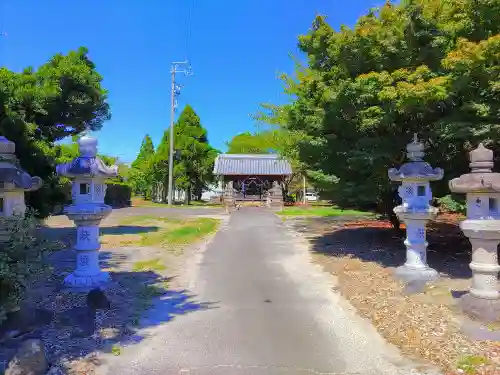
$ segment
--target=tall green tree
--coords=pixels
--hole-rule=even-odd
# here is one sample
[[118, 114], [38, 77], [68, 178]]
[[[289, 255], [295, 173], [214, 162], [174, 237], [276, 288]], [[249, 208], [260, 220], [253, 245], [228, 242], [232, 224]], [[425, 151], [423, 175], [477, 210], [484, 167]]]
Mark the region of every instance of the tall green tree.
[[55, 175], [54, 163], [59, 151], [54, 142], [80, 133], [86, 129], [99, 130], [105, 121], [110, 118], [110, 110], [107, 101], [107, 91], [101, 86], [102, 78], [97, 72], [95, 66], [87, 55], [88, 51], [83, 47], [66, 55], [57, 54], [38, 69], [28, 68], [19, 74], [4, 68], [0, 68], [0, 134], [16, 143], [16, 152], [22, 166], [32, 175], [40, 176], [44, 181], [43, 188], [28, 195], [27, 201], [43, 216], [49, 214], [53, 203], [63, 200], [64, 196], [58, 188], [58, 179]]
[[146, 166], [148, 161], [154, 156], [155, 151], [152, 139], [147, 133], [143, 140], [137, 157], [131, 165], [132, 168], [142, 169]]
[[129, 181], [135, 194], [143, 194], [148, 200], [151, 196], [152, 188], [152, 179], [150, 167], [155, 153], [154, 145], [150, 136], [146, 135], [142, 141], [138, 156], [131, 165], [129, 176]]
[[276, 146], [275, 141], [271, 132], [265, 131], [263, 132], [246, 132], [235, 135], [226, 145], [228, 149], [227, 153], [232, 154], [259, 154], [276, 153]]
[[[206, 129], [202, 127], [199, 117], [191, 106], [187, 105], [180, 115], [174, 126], [174, 145], [177, 157], [174, 161], [174, 183], [176, 188], [186, 191], [186, 203], [189, 203], [191, 194], [195, 194], [196, 198], [201, 198], [202, 190], [213, 181], [212, 170], [218, 151], [211, 147], [208, 142], [208, 138]], [[164, 191], [167, 192], [170, 133], [170, 129], [167, 129], [159, 145], [152, 164], [151, 169], [154, 181], [164, 184], [165, 188]]]
[[404, 163], [404, 147], [415, 131], [427, 142], [428, 161], [446, 168], [447, 175], [444, 182], [434, 184], [435, 196], [447, 194], [446, 181], [467, 170], [466, 152], [480, 141], [484, 141], [496, 150], [500, 150], [499, 135], [500, 21], [499, 2], [489, 0], [407, 0], [398, 5], [388, 3], [360, 18], [353, 28], [343, 26], [336, 32], [323, 17], [316, 17], [309, 32], [299, 38], [299, 47], [307, 55], [307, 66], [297, 66], [294, 77], [283, 76], [287, 91], [293, 96], [292, 103], [281, 109], [287, 113], [283, 128], [304, 135], [298, 143], [299, 160], [319, 179], [332, 182], [331, 191], [341, 204], [363, 206], [373, 205], [391, 215], [395, 200], [394, 187], [387, 179], [387, 169]]

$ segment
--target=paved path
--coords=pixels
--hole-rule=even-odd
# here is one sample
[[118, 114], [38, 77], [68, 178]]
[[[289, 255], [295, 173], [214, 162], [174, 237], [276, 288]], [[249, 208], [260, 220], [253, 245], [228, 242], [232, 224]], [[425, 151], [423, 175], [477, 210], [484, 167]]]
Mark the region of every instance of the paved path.
[[[155, 335], [139, 344], [125, 348], [120, 356], [112, 359], [101, 371], [108, 374], [133, 375], [139, 374], [246, 375], [358, 374], [366, 375], [411, 374], [410, 370], [393, 349], [386, 345], [369, 324], [356, 316], [345, 302], [332, 291], [331, 278], [309, 262], [306, 250], [297, 245], [276, 216], [260, 208], [244, 208], [232, 214], [228, 227], [220, 231], [206, 250], [194, 288], [197, 301], [214, 302], [214, 308], [190, 312], [154, 329]], [[399, 368], [393, 364], [399, 360]]]

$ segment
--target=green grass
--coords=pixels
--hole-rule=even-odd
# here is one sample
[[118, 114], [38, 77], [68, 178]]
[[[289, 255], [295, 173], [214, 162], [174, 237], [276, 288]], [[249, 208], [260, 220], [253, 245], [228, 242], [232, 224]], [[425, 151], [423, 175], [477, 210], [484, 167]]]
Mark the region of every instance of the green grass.
[[284, 207], [283, 211], [279, 212], [278, 211], [278, 215], [285, 216], [316, 216], [321, 217], [344, 216], [353, 216], [374, 217], [375, 213], [363, 211], [349, 209], [343, 210], [333, 206], [328, 207], [322, 206], [320, 207]]
[[[182, 202], [175, 202], [172, 207], [179, 208], [188, 208], [211, 207], [222, 207], [221, 204], [202, 201], [190, 201], [190, 205], [186, 205]], [[168, 207], [168, 203], [157, 203], [150, 201], [145, 200], [141, 197], [132, 197], [132, 207]]]
[[467, 356], [462, 358], [457, 364], [457, 369], [463, 370], [466, 374], [471, 375], [475, 374], [476, 370], [479, 366], [488, 364], [489, 362], [487, 358], [483, 356], [477, 356], [473, 355], [471, 356]]
[[133, 269], [134, 272], [147, 271], [162, 271], [166, 269], [166, 267], [163, 263], [162, 264], [160, 259], [150, 259], [152, 260], [134, 262]]
[[121, 355], [121, 347], [118, 345], [116, 344], [112, 346], [111, 351], [113, 355], [117, 356]]
[[121, 224], [125, 225], [150, 226], [156, 226], [159, 230], [143, 233], [140, 236], [139, 245], [146, 246], [161, 246], [167, 248], [174, 246], [191, 244], [216, 231], [220, 222], [219, 220], [211, 218], [190, 218], [184, 219], [148, 216], [130, 216], [122, 220]]
[[208, 234], [213, 233], [217, 228], [220, 221], [215, 219], [209, 218], [199, 218], [189, 223], [186, 223], [178, 228], [172, 230], [165, 233], [164, 239], [167, 243], [174, 244], [188, 244], [196, 241]]

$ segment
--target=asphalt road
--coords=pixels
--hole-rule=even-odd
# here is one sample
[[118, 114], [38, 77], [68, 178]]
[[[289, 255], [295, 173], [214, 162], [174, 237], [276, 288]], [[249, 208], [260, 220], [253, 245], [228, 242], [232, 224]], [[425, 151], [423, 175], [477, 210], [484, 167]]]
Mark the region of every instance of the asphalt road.
[[154, 335], [138, 344], [125, 348], [119, 357], [113, 358], [101, 369], [101, 373], [127, 375], [137, 374], [248, 375], [359, 374], [365, 375], [418, 374], [411, 370], [411, 363], [399, 357], [397, 351], [387, 345], [367, 322], [358, 317], [339, 295], [332, 291], [332, 279], [316, 266], [309, 264], [307, 250], [298, 246], [276, 216], [260, 208], [244, 208], [232, 214], [229, 224], [218, 233], [205, 252], [193, 290], [196, 302], [211, 302], [211, 309], [201, 309], [177, 316], [169, 322], [153, 327]]

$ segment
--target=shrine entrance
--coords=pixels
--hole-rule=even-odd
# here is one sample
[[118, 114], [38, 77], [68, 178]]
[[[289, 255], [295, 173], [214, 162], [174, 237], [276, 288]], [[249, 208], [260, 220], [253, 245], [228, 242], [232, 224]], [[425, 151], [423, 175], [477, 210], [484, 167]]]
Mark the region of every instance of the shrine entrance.
[[217, 175], [225, 192], [225, 200], [230, 199], [235, 202], [247, 202], [264, 203], [269, 195], [273, 187], [281, 186], [285, 178], [292, 174], [290, 163], [274, 154], [258, 154], [254, 155], [240, 154], [221, 154], [216, 158], [214, 169], [214, 174]]
[[267, 192], [272, 186], [273, 180], [266, 178], [262, 176], [249, 176], [242, 179], [237, 179], [233, 180], [233, 185], [235, 197], [236, 200], [247, 201], [262, 201], [264, 197]]

